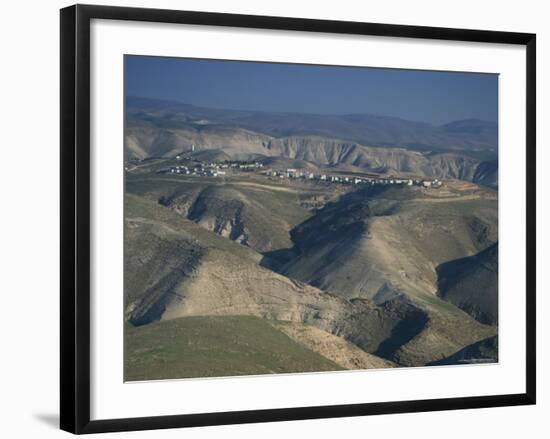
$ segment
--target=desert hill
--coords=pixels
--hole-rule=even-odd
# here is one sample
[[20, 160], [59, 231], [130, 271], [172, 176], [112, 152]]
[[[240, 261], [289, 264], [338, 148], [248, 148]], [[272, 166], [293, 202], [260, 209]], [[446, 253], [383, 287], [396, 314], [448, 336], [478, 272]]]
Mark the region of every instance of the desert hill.
[[475, 173], [473, 177], [473, 181], [481, 185], [482, 185], [494, 188], [498, 187], [498, 160], [489, 160], [481, 163], [476, 167]]
[[[466, 363], [497, 360], [498, 286], [498, 125], [476, 120], [462, 120], [439, 126], [374, 115], [325, 115], [210, 109], [180, 103], [131, 97], [127, 98], [125, 138], [124, 287], [126, 358], [125, 378], [130, 380], [311, 371]], [[367, 173], [391, 178], [374, 182], [354, 179]], [[305, 169], [301, 176], [290, 170], [283, 174], [266, 170]], [[232, 160], [260, 162], [245, 168]], [[330, 177], [346, 175], [346, 181], [332, 182]], [[443, 179], [443, 185], [423, 181], [436, 178]], [[180, 172], [183, 164], [194, 172]]]
[[428, 364], [431, 365], [444, 365], [467, 364], [490, 362], [494, 362], [498, 361], [498, 336], [493, 336], [468, 346], [447, 358]]
[[482, 323], [494, 325], [498, 324], [498, 242], [475, 255], [455, 260], [437, 266], [438, 280], [438, 294], [444, 299], [452, 303], [465, 311]]
[[453, 152], [431, 153], [422, 153], [401, 148], [384, 148], [367, 146], [338, 139], [313, 136], [297, 136], [278, 138], [272, 138], [239, 128], [228, 128], [208, 127], [197, 132], [190, 130], [171, 130], [152, 128], [128, 128], [126, 138], [128, 157], [142, 159], [149, 157], [172, 157], [184, 151], [189, 150], [192, 144], [198, 151], [194, 155], [209, 160], [226, 159], [246, 160], [253, 159], [262, 161], [268, 164], [280, 165], [272, 159], [280, 157], [300, 163], [299, 167], [327, 167], [348, 169], [353, 166], [359, 170], [387, 175], [420, 176], [483, 182], [490, 186], [496, 186], [494, 166], [479, 158]]
[[278, 190], [271, 190], [271, 186], [243, 180], [242, 184], [218, 182], [207, 183], [196, 179], [179, 180], [167, 177], [150, 176], [145, 178], [130, 178], [127, 183], [127, 191], [133, 193], [145, 196], [175, 211], [186, 218], [217, 234], [252, 248], [258, 252], [267, 252], [286, 248], [292, 245], [289, 231], [311, 215], [307, 209], [300, 206], [298, 192], [285, 188]]
[[[434, 293], [438, 290], [436, 267], [443, 263], [457, 259], [465, 254], [472, 255], [484, 249], [496, 241], [498, 228], [496, 212], [496, 200], [493, 192], [476, 186], [458, 182], [447, 184], [446, 189], [435, 192], [419, 188], [366, 187], [342, 196], [338, 201], [328, 204], [309, 219], [292, 230], [291, 235], [294, 245], [277, 269], [282, 273], [328, 291], [344, 293], [347, 298], [366, 297], [382, 301], [394, 296]], [[268, 254], [266, 263], [270, 263]]]
[[370, 369], [396, 367], [394, 363], [371, 354], [359, 348], [352, 343], [342, 338], [322, 330], [314, 326], [290, 322], [275, 321], [271, 323], [279, 330], [313, 351], [318, 353], [346, 369]]
[[206, 109], [183, 104], [137, 98], [128, 98], [125, 150], [127, 160], [141, 160], [153, 157], [173, 157], [183, 152], [190, 152], [192, 144], [198, 157], [215, 160], [231, 158], [240, 160], [282, 158], [303, 163], [300, 167], [317, 166], [360, 170], [388, 175], [404, 175], [459, 179], [475, 182], [493, 187], [497, 186], [497, 146], [496, 124], [473, 120], [459, 121], [439, 127], [392, 118], [368, 115], [349, 115], [337, 116], [284, 113], [278, 114]]
[[[126, 206], [126, 254], [143, 256], [128, 259], [125, 282], [127, 320], [137, 327], [155, 322], [193, 316], [251, 315], [274, 321], [286, 321], [309, 325], [339, 337], [368, 353], [405, 365], [419, 365], [451, 355], [462, 347], [493, 334], [493, 329], [479, 324], [459, 309], [444, 318], [428, 307], [397, 298], [390, 298], [378, 304], [368, 299], [355, 299], [350, 301], [337, 294], [330, 294], [309, 285], [275, 273], [258, 265], [260, 255], [246, 247], [214, 234], [186, 219], [173, 210], [141, 196], [127, 195]], [[147, 272], [145, 279], [138, 275]], [[182, 256], [175, 259], [174, 252]], [[455, 331], [458, 325], [462, 331]], [[440, 325], [447, 326], [442, 331]]]

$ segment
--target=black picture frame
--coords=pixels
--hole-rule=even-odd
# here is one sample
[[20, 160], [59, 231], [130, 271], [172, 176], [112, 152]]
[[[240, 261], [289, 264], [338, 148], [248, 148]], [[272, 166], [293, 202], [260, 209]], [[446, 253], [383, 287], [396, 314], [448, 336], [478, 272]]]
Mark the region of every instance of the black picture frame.
[[[61, 275], [60, 423], [61, 429], [77, 434], [121, 431], [327, 418], [410, 412], [417, 412], [535, 404], [536, 398], [536, 276], [535, 218], [536, 214], [535, 160], [536, 156], [536, 34], [351, 22], [167, 10], [80, 5], [61, 9], [60, 31], [61, 139]], [[90, 23], [92, 19], [120, 20], [314, 32], [494, 43], [521, 45], [526, 46], [526, 100], [527, 207], [526, 264], [527, 274], [526, 323], [526, 393], [502, 395], [292, 408], [216, 413], [187, 414], [120, 419], [90, 420], [90, 156]]]

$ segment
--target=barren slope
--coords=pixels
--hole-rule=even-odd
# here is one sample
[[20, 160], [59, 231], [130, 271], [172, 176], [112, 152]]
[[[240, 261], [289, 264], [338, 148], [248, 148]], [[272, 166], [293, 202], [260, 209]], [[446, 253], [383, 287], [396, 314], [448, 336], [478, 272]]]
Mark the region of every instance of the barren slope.
[[363, 351], [351, 343], [341, 338], [313, 326], [287, 322], [274, 322], [273, 325], [291, 338], [315, 352], [320, 354], [346, 369], [370, 369], [396, 367], [394, 363]]
[[485, 363], [489, 362], [492, 363], [498, 361], [498, 336], [493, 336], [475, 343], [466, 347], [458, 352], [446, 358], [429, 364], [430, 365], [449, 365], [462, 364]]
[[475, 255], [455, 260], [442, 264], [437, 267], [439, 289], [438, 294], [444, 299], [454, 304], [468, 313], [480, 322], [493, 325], [498, 324], [498, 242]]
[[395, 295], [423, 293], [435, 294], [437, 290], [436, 267], [440, 264], [468, 255], [474, 254], [495, 242], [498, 230], [495, 194], [465, 183], [449, 184], [443, 190], [426, 190], [418, 188], [366, 188], [343, 196], [339, 201], [329, 204], [310, 219], [296, 227], [291, 233], [294, 245], [290, 258], [278, 269], [284, 274], [327, 290], [337, 292], [348, 297], [368, 297], [377, 300], [384, 300]]
[[310, 213], [299, 205], [298, 192], [280, 187], [254, 183], [253, 181], [229, 182], [192, 178], [187, 179], [181, 178], [159, 177], [153, 174], [152, 176], [132, 178], [127, 182], [127, 192], [144, 195], [177, 212], [186, 218], [217, 234], [250, 247], [259, 252], [273, 251], [291, 246], [289, 231], [309, 217]]
[[484, 182], [489, 185], [494, 185], [495, 165], [496, 161], [486, 162], [472, 154], [450, 152], [438, 153], [423, 153], [403, 148], [375, 147], [335, 138], [315, 136], [291, 136], [277, 138], [235, 127], [214, 125], [210, 126], [176, 128], [128, 127], [126, 133], [126, 158], [131, 159], [143, 159], [149, 157], [173, 157], [182, 152], [189, 151], [193, 144], [196, 151], [193, 156], [205, 158], [259, 159], [268, 161], [279, 157], [297, 163], [299, 167], [326, 166], [348, 169], [352, 168], [389, 175], [404, 175], [459, 179]]
[[[311, 325], [349, 341], [365, 351], [390, 359], [398, 359], [401, 364], [418, 365], [451, 355], [464, 346], [492, 334], [487, 328], [474, 321], [460, 310], [458, 318], [451, 319], [463, 326], [461, 334], [440, 332], [436, 340], [427, 344], [415, 338], [430, 329], [434, 324], [428, 309], [400, 300], [388, 300], [378, 305], [367, 299], [349, 301], [273, 272], [257, 265], [258, 255], [244, 247], [201, 228], [172, 211], [144, 198], [127, 195], [127, 254], [138, 254], [153, 241], [157, 250], [149, 259], [137, 258], [129, 260], [125, 283], [128, 320], [136, 325], [194, 315], [250, 315], [275, 320], [289, 321]], [[162, 264], [152, 265], [150, 261], [162, 257], [164, 245], [171, 251], [181, 251], [186, 257], [181, 264], [168, 269]], [[131, 276], [146, 269], [149, 281], [143, 282]], [[412, 342], [414, 347], [400, 353], [400, 349]]]

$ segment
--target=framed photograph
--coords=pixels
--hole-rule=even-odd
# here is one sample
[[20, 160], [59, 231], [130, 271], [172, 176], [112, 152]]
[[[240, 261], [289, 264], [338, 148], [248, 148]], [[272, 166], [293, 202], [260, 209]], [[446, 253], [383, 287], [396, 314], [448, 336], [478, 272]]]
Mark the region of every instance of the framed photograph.
[[535, 404], [535, 34], [179, 11], [77, 5], [61, 9], [61, 428], [73, 434]]

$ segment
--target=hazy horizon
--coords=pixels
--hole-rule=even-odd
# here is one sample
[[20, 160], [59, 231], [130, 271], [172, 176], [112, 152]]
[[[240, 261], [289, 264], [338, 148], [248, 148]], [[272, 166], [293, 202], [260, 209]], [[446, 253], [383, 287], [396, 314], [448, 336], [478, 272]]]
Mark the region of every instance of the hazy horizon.
[[401, 119], [439, 125], [459, 120], [474, 119], [496, 123], [498, 119], [498, 74], [406, 70], [364, 67], [325, 66], [244, 61], [206, 60], [126, 55], [125, 60], [125, 97], [165, 100], [214, 109], [284, 113], [296, 113], [326, 115], [343, 115], [364, 114]]
[[302, 115], [325, 116], [354, 116], [358, 115], [363, 116], [371, 116], [385, 118], [399, 119], [405, 121], [429, 124], [436, 126], [441, 126], [449, 123], [467, 120], [474, 120], [489, 123], [499, 123], [496, 121], [477, 118], [472, 118], [456, 119], [450, 120], [441, 124], [438, 124], [410, 119], [406, 119], [398, 116], [393, 116], [385, 114], [380, 114], [371, 112], [355, 113], [319, 113], [309, 112], [287, 111], [279, 111], [259, 110], [247, 108], [220, 107], [206, 106], [196, 104], [174, 99], [164, 98], [154, 98], [145, 96], [129, 95], [125, 98], [142, 99], [147, 100], [168, 102], [177, 104], [193, 106], [198, 108], [202, 108], [210, 110], [237, 111], [278, 114], [291, 114]]

